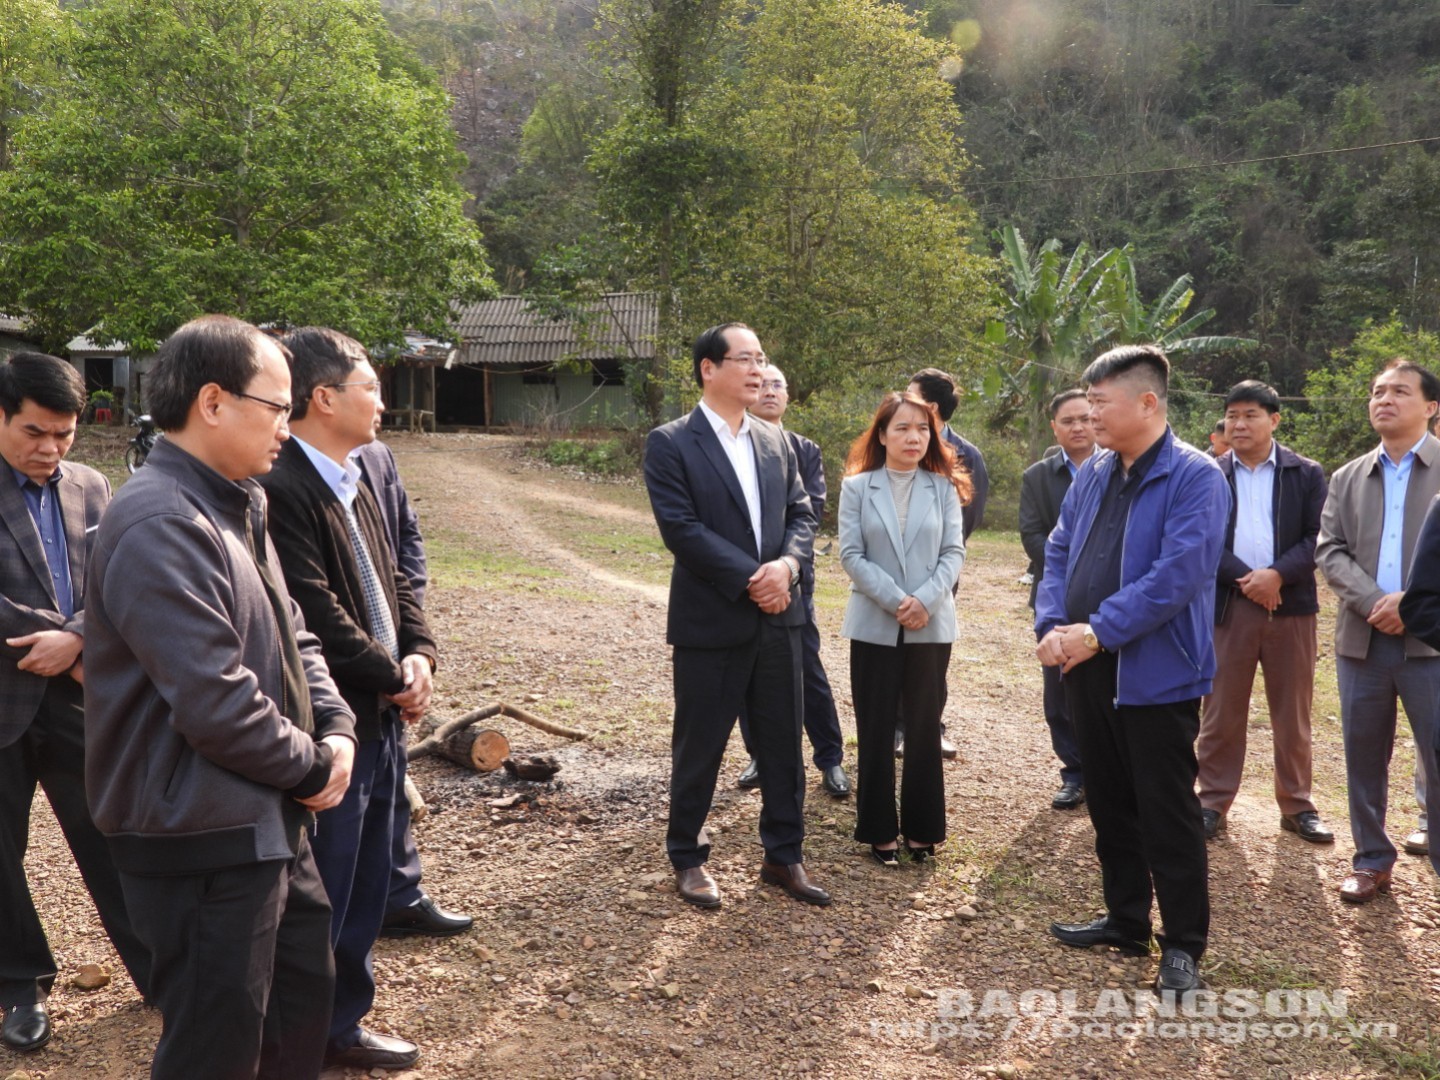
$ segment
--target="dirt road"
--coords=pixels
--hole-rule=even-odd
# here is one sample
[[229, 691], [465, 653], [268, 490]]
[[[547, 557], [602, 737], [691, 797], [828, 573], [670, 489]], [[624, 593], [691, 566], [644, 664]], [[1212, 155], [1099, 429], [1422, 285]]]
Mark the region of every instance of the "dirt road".
[[[1234, 1005], [1206, 1034], [1131, 1015], [1156, 962], [1062, 949], [1044, 933], [1050, 920], [1086, 920], [1101, 908], [1088, 818], [1048, 809], [1057, 778], [1043, 722], [1018, 542], [1010, 534], [978, 534], [961, 580], [961, 620], [947, 720], [963, 758], [946, 766], [951, 840], [933, 866], [886, 871], [860, 858], [850, 802], [826, 798], [811, 770], [807, 866], [837, 897], [830, 909], [810, 910], [758, 884], [757, 795], [722, 786], [715, 805], [712, 868], [726, 899], [719, 911], [697, 912], [676, 900], [663, 847], [671, 689], [663, 631], [667, 561], [637, 487], [589, 482], [528, 464], [507, 440], [478, 436], [402, 437], [393, 444], [432, 549], [431, 617], [442, 647], [437, 710], [451, 716], [485, 701], [507, 700], [594, 735], [574, 745], [507, 721], [499, 725], [519, 751], [553, 750], [565, 766], [552, 785], [527, 785], [425, 759], [413, 771], [435, 812], [417, 828], [428, 891], [448, 907], [476, 914], [477, 930], [453, 940], [380, 943], [375, 1028], [418, 1040], [424, 1058], [407, 1077], [942, 1076], [1110, 1077], [1395, 1075], [1397, 1056], [1425, 1038], [1440, 982], [1440, 913], [1435, 880], [1425, 862], [1402, 855], [1393, 895], [1359, 910], [1342, 905], [1334, 891], [1350, 855], [1337, 724], [1317, 724], [1317, 798], [1342, 842], [1318, 849], [1280, 832], [1270, 790], [1268, 730], [1254, 727], [1244, 794], [1225, 838], [1211, 847], [1214, 929], [1205, 972]], [[37, 802], [29, 867], [62, 966], [52, 1046], [24, 1060], [0, 1050], [0, 1076], [22, 1067], [37, 1078], [143, 1077], [160, 1022], [124, 984], [85, 994], [68, 985], [79, 964], [96, 960], [118, 970], [43, 799]], [[849, 733], [848, 651], [838, 632], [845, 586], [835, 557], [818, 560], [823, 652]], [[1407, 768], [1397, 756], [1392, 832], [1411, 827]], [[1396, 1024], [1396, 1038], [1351, 1039], [1347, 1024]], [[744, 763], [737, 737], [721, 781], [727, 786]], [[499, 810], [490, 801], [521, 791], [522, 804]], [[1344, 1016], [1306, 1017], [1305, 991], [1314, 1007]], [[1232, 1015], [1250, 1001], [1259, 1015]]]

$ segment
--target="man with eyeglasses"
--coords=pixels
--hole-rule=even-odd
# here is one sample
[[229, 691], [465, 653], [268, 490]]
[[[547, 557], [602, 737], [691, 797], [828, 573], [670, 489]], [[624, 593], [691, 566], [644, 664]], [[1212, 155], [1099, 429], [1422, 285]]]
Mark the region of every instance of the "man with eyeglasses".
[[[844, 742], [829, 680], [820, 657], [820, 636], [813, 606], [814, 566], [812, 558], [802, 566], [802, 595], [807, 617], [802, 633], [804, 699], [803, 725], [811, 745], [814, 764], [821, 774], [821, 787], [833, 798], [842, 799], [851, 795], [851, 785], [843, 767]], [[788, 384], [784, 373], [773, 363], [763, 370], [760, 399], [750, 410], [751, 414], [779, 426], [796, 454], [802, 480], [818, 525], [823, 516], [827, 492], [821, 448], [811, 440], [783, 427], [783, 418], [789, 403]], [[740, 722], [742, 736], [750, 761], [737, 780], [738, 787], [752, 789], [759, 786], [759, 767], [751, 748], [748, 718], [742, 711]]]
[[319, 870], [334, 910], [332, 940], [335, 950], [336, 986], [327, 1053], [328, 1064], [367, 1069], [407, 1069], [419, 1059], [416, 1044], [370, 1031], [360, 1023], [373, 1004], [375, 989], [371, 953], [385, 916], [389, 887], [396, 800], [403, 798], [400, 759], [404, 752], [402, 723], [418, 721], [428, 708], [437, 650], [407, 577], [394, 564], [378, 506], [350, 455], [374, 438], [375, 422], [382, 410], [377, 377], [362, 344], [333, 330], [306, 327], [286, 335], [294, 401], [290, 439], [263, 484], [274, 506], [269, 526], [289, 590], [322, 643], [323, 654], [340, 691], [355, 714], [358, 740], [353, 781], [340, 805], [319, 816], [312, 841]]
[[149, 992], [164, 1020], [150, 1076], [163, 1080], [192, 1080], [196, 1077], [315, 1077], [322, 1066], [334, 986], [330, 907], [306, 833], [313, 813], [338, 805], [348, 785], [355, 751], [353, 718], [288, 592], [266, 533], [265, 493], [249, 478], [268, 472], [286, 439], [291, 388], [284, 350], [254, 327], [227, 316], [207, 316], [184, 325], [160, 348], [146, 382], [149, 411], [165, 436], [111, 503], [98, 528], [85, 589], [86, 795], [96, 824], [108, 840], [136, 932], [153, 955]]
[[828, 906], [831, 895], [810, 880], [802, 863], [804, 774], [800, 750], [802, 628], [807, 620], [800, 589], [803, 566], [812, 558], [815, 518], [793, 449], [778, 427], [746, 412], [759, 401], [767, 360], [755, 334], [742, 323], [726, 323], [703, 332], [693, 346], [693, 373], [702, 393], [700, 405], [688, 415], [651, 431], [647, 439], [644, 470], [652, 507], [663, 541], [674, 556], [666, 637], [672, 646], [675, 704], [667, 849], [681, 900], [705, 909], [721, 905], [719, 887], [705, 869], [711, 846], [704, 827], [730, 732], [742, 708], [748, 715], [762, 795], [759, 831], [765, 854], [759, 877], [805, 903]]

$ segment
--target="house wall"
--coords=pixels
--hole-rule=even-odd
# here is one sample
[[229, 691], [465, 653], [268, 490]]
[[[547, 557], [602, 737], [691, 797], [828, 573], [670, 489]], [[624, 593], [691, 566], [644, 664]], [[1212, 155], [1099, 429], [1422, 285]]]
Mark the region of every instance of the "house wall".
[[[640, 417], [627, 386], [615, 384], [596, 386], [594, 374], [563, 372], [531, 373], [529, 383], [521, 372], [496, 370], [493, 375], [494, 396], [493, 419], [494, 424], [535, 425], [553, 426], [562, 430], [585, 427], [624, 427], [640, 424]], [[543, 378], [553, 379], [548, 383], [534, 381]]]

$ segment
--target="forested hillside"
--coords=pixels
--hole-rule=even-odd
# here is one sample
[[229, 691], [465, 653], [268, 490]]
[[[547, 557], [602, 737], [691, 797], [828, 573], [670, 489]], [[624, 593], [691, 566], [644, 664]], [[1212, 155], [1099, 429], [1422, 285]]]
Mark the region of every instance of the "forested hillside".
[[[1440, 137], [1440, 6], [1381, 0], [1314, 0], [1289, 5], [1187, 0], [937, 0], [910, 7], [929, 36], [944, 44], [968, 162], [951, 180], [979, 216], [972, 238], [993, 253], [992, 230], [1013, 223], [1034, 243], [1056, 236], [1067, 249], [1084, 240], [1095, 250], [1132, 243], [1143, 292], [1153, 293], [1184, 272], [1194, 276], [1196, 310], [1214, 306], [1218, 315], [1206, 332], [1253, 336], [1260, 348], [1197, 361], [1202, 374], [1224, 384], [1241, 370], [1271, 378], [1285, 393], [1301, 393], [1306, 373], [1351, 339], [1363, 321], [1397, 314], [1412, 328], [1434, 328], [1440, 317], [1440, 251], [1432, 241], [1440, 224], [1440, 142], [1348, 153], [1323, 152]], [[497, 274], [510, 289], [533, 283], [559, 244], [589, 244], [590, 264], [624, 275], [623, 265], [599, 255], [602, 234], [586, 159], [592, 139], [616, 120], [624, 90], [595, 44], [614, 35], [593, 2], [502, 0], [496, 3], [393, 0], [391, 24], [444, 70], [457, 99], [457, 126], [472, 161], [470, 180]], [[1271, 160], [1222, 168], [1191, 167], [1258, 158]]]

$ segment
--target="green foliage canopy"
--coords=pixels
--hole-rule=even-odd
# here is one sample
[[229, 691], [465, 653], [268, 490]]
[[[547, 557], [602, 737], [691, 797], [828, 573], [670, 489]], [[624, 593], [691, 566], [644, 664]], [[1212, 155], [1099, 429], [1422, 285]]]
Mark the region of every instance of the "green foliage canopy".
[[481, 298], [491, 286], [478, 232], [465, 217], [447, 98], [432, 76], [391, 37], [373, 0], [102, 0], [78, 12], [66, 89], [24, 120], [15, 135], [13, 169], [0, 176], [0, 309], [23, 310], [52, 343], [98, 323], [104, 338], [150, 348], [184, 320], [205, 311], [224, 311], [261, 323], [333, 325], [372, 343], [397, 341], [408, 326], [441, 332], [452, 301]]

